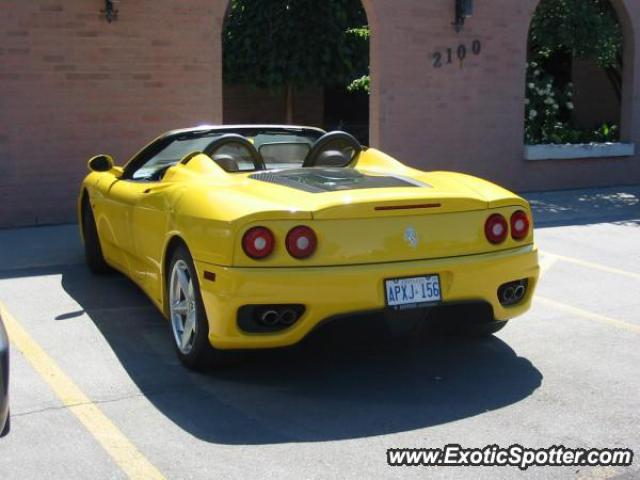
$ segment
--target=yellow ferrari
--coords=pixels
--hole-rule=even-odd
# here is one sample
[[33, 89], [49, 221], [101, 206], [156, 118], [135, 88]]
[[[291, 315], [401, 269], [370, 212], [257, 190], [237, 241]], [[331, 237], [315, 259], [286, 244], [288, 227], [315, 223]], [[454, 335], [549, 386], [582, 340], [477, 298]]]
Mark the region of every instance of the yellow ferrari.
[[97, 274], [113, 267], [134, 280], [169, 320], [178, 358], [191, 369], [223, 358], [227, 350], [280, 347], [298, 343], [323, 321], [344, 319], [360, 313], [385, 313], [391, 322], [409, 313], [423, 316], [461, 304], [469, 313], [457, 328], [472, 334], [492, 334], [529, 308], [539, 273], [537, 249], [534, 244], [530, 206], [524, 199], [488, 181], [459, 173], [418, 171], [375, 149], [364, 147], [350, 134], [304, 127], [250, 126], [201, 127], [168, 132], [146, 146], [121, 168], [106, 154], [89, 160], [90, 174], [84, 179], [77, 207], [88, 267]]

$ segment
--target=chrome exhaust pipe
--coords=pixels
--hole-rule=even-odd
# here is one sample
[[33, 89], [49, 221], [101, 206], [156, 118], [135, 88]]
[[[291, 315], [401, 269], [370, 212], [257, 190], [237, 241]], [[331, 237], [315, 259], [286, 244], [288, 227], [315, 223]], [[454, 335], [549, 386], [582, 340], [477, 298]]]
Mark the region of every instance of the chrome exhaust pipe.
[[500, 302], [503, 306], [507, 307], [519, 304], [526, 296], [528, 289], [528, 279], [521, 279], [523, 280], [514, 281], [501, 285], [498, 290], [497, 295]]
[[280, 319], [280, 316], [277, 311], [273, 310], [265, 310], [260, 317], [260, 320], [263, 325], [271, 327], [277, 325]]
[[515, 297], [515, 290], [513, 287], [509, 286], [510, 287], [505, 288], [502, 295], [502, 299], [504, 303], [510, 303], [514, 301]]
[[297, 312], [291, 309], [284, 309], [280, 314], [280, 323], [288, 326], [292, 325], [297, 321], [298, 317], [298, 316]]

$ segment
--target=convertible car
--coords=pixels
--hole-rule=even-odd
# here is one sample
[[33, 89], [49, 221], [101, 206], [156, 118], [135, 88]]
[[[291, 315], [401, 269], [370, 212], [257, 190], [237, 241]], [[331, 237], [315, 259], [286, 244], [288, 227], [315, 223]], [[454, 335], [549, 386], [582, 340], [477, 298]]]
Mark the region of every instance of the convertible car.
[[117, 269], [137, 283], [170, 322], [177, 355], [185, 365], [194, 369], [224, 358], [226, 351], [287, 346], [297, 343], [321, 323], [363, 313], [386, 312], [390, 321], [409, 312], [423, 314], [453, 305], [465, 305], [472, 313], [464, 330], [471, 334], [492, 334], [529, 308], [539, 272], [530, 208], [525, 200], [490, 182], [459, 173], [416, 171], [376, 149], [364, 147], [350, 134], [304, 127], [256, 126], [201, 127], [168, 132], [147, 145], [123, 167], [114, 166], [112, 157], [100, 154], [89, 161], [90, 174], [84, 180], [77, 205], [88, 267], [95, 272]]

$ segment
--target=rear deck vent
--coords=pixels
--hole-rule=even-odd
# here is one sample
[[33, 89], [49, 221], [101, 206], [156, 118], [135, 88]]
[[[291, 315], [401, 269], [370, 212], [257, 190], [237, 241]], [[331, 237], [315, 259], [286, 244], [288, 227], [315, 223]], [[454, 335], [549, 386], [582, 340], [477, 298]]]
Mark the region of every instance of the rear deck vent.
[[305, 168], [259, 172], [251, 175], [247, 178], [292, 188], [310, 193], [319, 193], [368, 189], [399, 188], [432, 188], [428, 184], [406, 177], [390, 175], [372, 174], [350, 168], [336, 168], [314, 167], [312, 168]]

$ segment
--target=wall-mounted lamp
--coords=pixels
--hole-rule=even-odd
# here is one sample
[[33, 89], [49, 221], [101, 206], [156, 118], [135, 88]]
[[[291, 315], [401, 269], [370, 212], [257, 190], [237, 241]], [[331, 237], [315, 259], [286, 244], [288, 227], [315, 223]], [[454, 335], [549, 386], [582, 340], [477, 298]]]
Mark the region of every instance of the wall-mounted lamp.
[[453, 25], [456, 32], [460, 32], [465, 24], [465, 19], [471, 17], [474, 11], [474, 5], [473, 0], [455, 0], [455, 19]]
[[101, 11], [105, 16], [106, 20], [110, 23], [115, 20], [117, 20], [119, 11], [115, 7], [114, 0], [105, 0], [105, 8]]

